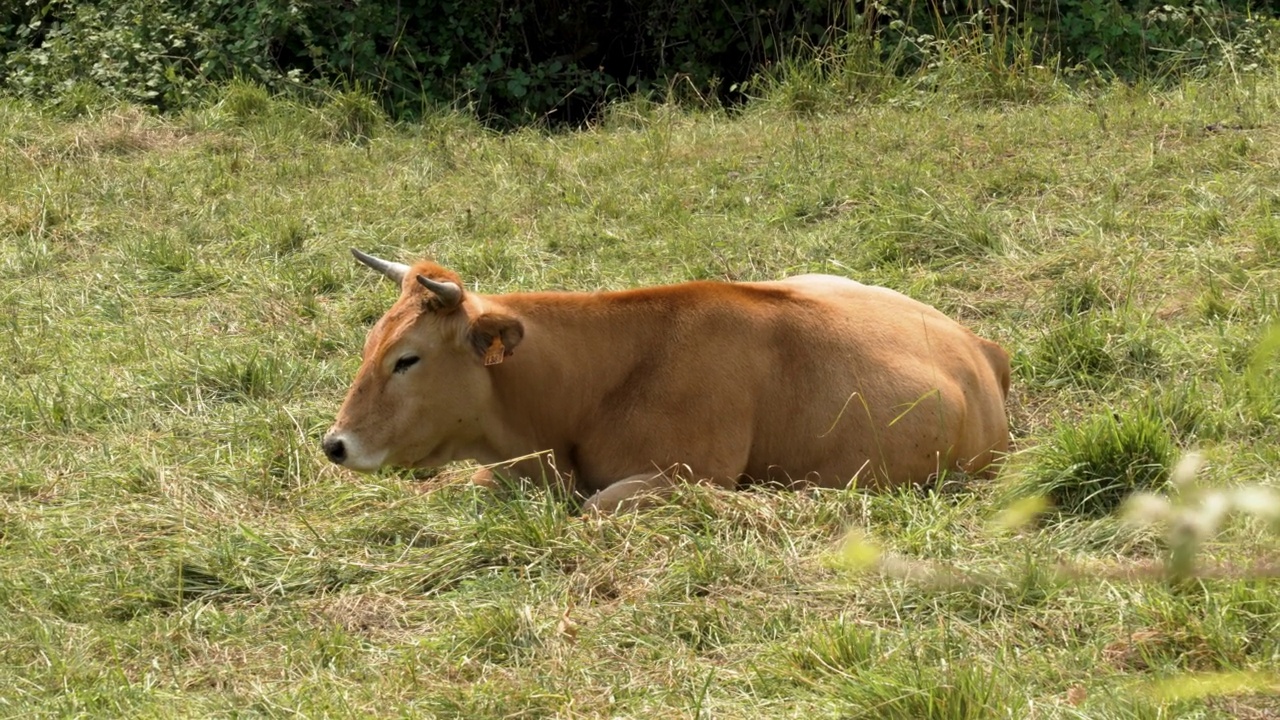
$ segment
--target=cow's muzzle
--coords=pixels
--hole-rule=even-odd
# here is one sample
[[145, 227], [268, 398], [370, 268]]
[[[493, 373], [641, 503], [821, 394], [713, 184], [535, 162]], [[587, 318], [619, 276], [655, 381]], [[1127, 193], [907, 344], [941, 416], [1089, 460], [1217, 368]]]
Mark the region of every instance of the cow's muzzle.
[[321, 444], [322, 449], [327, 458], [334, 463], [356, 472], [367, 473], [376, 471], [383, 466], [387, 458], [387, 451], [370, 452], [368, 447], [360, 442], [359, 438], [347, 431], [330, 431], [324, 438]]
[[343, 440], [339, 437], [330, 434], [325, 436], [322, 442], [322, 448], [327, 458], [332, 462], [339, 465], [343, 464], [347, 458], [347, 449]]

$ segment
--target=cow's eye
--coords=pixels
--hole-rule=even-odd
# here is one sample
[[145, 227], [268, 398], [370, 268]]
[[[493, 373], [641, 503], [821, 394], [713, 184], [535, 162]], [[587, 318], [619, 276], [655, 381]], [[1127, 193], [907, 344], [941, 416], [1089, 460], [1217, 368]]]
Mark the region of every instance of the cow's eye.
[[394, 365], [393, 372], [398, 374], [404, 372], [419, 361], [419, 356], [406, 356], [399, 359]]

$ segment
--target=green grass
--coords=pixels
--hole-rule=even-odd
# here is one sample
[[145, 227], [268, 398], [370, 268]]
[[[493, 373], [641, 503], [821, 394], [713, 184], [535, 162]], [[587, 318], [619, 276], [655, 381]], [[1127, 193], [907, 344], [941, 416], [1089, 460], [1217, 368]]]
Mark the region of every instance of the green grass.
[[[1280, 485], [1280, 371], [1268, 330], [1280, 317], [1280, 76], [1216, 79], [1158, 91], [1124, 86], [1077, 92], [1033, 67], [1013, 76], [966, 53], [928, 76], [898, 80], [862, 72], [854, 47], [842, 66], [793, 65], [752, 89], [762, 97], [734, 113], [626, 101], [587, 131], [491, 133], [463, 115], [442, 113], [410, 127], [388, 124], [356, 89], [306, 109], [236, 82], [205, 109], [161, 120], [131, 108], [86, 107], [74, 116], [0, 99], [0, 551], [0, 717], [396, 717], [1213, 718], [1273, 716], [1280, 649], [1280, 586], [1259, 567], [1279, 549], [1271, 525], [1238, 512], [1196, 541], [1203, 577], [1170, 582], [1161, 572], [1182, 530], [1128, 525], [1113, 512], [1132, 488], [1165, 493], [1194, 520], [1205, 495], [1164, 483], [1184, 451], [1201, 450], [1200, 485]], [[996, 482], [951, 481], [937, 492], [720, 492], [691, 487], [651, 512], [597, 521], [579, 519], [562, 497], [531, 487], [490, 494], [458, 483], [467, 470], [354, 476], [327, 464], [317, 446], [356, 367], [363, 336], [395, 291], [347, 256], [350, 245], [401, 261], [431, 255], [483, 290], [619, 288], [698, 278], [755, 280], [821, 270], [899, 289], [933, 304], [1010, 349], [1016, 367], [1010, 409], [1017, 450]], [[1009, 522], [1001, 512], [1017, 490], [1057, 502], [1035, 522]], [[852, 527], [867, 539], [864, 563], [841, 562], [842, 539]], [[1179, 685], [1181, 673], [1233, 673], [1222, 679]], [[1208, 690], [1161, 695], [1166, 683]]]
[[1084, 420], [1074, 419], [1061, 425], [1032, 452], [1023, 472], [1010, 471], [1011, 476], [1024, 475], [1022, 494], [1042, 497], [1069, 514], [1098, 517], [1114, 514], [1126, 497], [1136, 492], [1160, 491], [1167, 481], [1175, 450], [1170, 428], [1155, 406], [1149, 404], [1138, 410], [1125, 412], [1110, 410]]

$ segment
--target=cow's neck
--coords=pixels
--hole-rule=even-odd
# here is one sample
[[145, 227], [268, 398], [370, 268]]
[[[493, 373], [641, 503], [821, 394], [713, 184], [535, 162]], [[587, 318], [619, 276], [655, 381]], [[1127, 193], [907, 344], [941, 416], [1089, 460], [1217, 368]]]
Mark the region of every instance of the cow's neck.
[[663, 344], [661, 329], [671, 318], [652, 318], [601, 307], [592, 294], [542, 293], [492, 298], [489, 308], [514, 315], [524, 322], [524, 338], [511, 356], [492, 368], [494, 393], [491, 417], [498, 421], [485, 433], [496, 454], [511, 457], [544, 450], [556, 451], [561, 470], [570, 469], [573, 439], [584, 425], [600, 414], [600, 404], [624, 387], [645, 363], [654, 362], [655, 346]]

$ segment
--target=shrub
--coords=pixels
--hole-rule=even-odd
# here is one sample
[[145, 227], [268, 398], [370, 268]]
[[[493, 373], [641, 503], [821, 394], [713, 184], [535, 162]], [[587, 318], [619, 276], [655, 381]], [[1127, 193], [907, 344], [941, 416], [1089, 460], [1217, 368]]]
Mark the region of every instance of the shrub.
[[[688, 2], [597, 0], [569, 3], [558, 0], [260, 0], [52, 0], [9, 4], [0, 14], [0, 86], [31, 96], [57, 99], [73, 93], [73, 105], [88, 97], [77, 85], [89, 83], [117, 99], [168, 109], [188, 104], [210, 85], [239, 77], [270, 89], [319, 94], [361, 83], [373, 91], [393, 118], [413, 117], [438, 104], [468, 105], [485, 118], [578, 122], [622, 94], [691, 90], [691, 97], [738, 98], [745, 81], [805, 48], [818, 48], [813, 61], [855, 68], [836, 77], [841, 100], [878, 91], [877, 76], [917, 72], [924, 87], [960, 82], [995, 100], [1033, 99], [1044, 89], [1028, 82], [1041, 68], [1082, 63], [1130, 78], [1225, 63], [1234, 71], [1263, 63], [1269, 52], [1274, 21], [1261, 20], [1245, 0], [1206, 0], [1156, 5], [1069, 0], [999, 5], [918, 3], [907, 0], [859, 4], [802, 0], [780, 4], [755, 0], [692, 0]], [[798, 92], [789, 101], [804, 109], [820, 103], [812, 93]]]
[[681, 77], [701, 93], [717, 93], [780, 55], [785, 37], [818, 39], [828, 28], [844, 25], [828, 2], [805, 0], [778, 8], [753, 0], [681, 3], [525, 0], [429, 0], [349, 2], [342, 0], [235, 2], [231, 0], [54, 0], [46, 3], [15, 3], [0, 12], [0, 49], [7, 55], [0, 68], [0, 81], [6, 88], [36, 97], [57, 98], [84, 79], [121, 99], [167, 109], [187, 104], [210, 84], [244, 78], [276, 92], [287, 89], [321, 95], [359, 83], [371, 88], [394, 117], [415, 116], [438, 104], [466, 104], [487, 118], [576, 120], [621, 93], [665, 88], [670, 78]]

